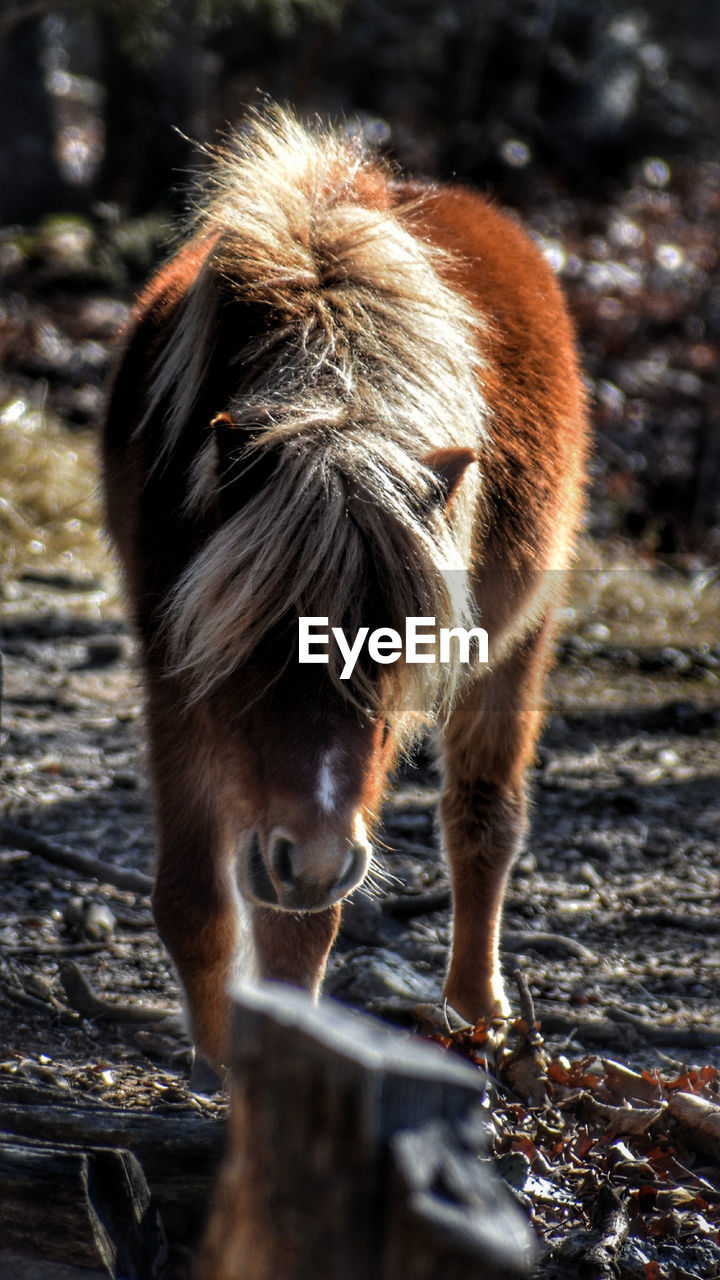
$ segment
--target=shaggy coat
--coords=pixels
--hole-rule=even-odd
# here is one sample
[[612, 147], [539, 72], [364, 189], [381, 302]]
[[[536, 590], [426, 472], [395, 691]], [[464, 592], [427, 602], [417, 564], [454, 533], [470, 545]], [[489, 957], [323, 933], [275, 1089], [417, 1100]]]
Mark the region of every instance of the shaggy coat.
[[[150, 283], [135, 308], [115, 381], [104, 438], [104, 483], [108, 525], [120, 555], [142, 654], [158, 836], [155, 916], [184, 984], [195, 1043], [216, 1067], [224, 1059], [226, 982], [238, 952], [242, 922], [256, 972], [318, 989], [339, 919], [339, 902], [368, 871], [372, 825], [396, 754], [433, 718], [441, 727], [445, 780], [440, 814], [453, 884], [455, 934], [445, 989], [449, 1002], [471, 1020], [507, 1011], [497, 955], [504, 882], [525, 828], [524, 773], [538, 734], [541, 692], [564, 568], [569, 562], [580, 516], [586, 431], [585, 410], [570, 321], [551, 271], [520, 227], [473, 191], [403, 182], [352, 138], [306, 128], [279, 110], [254, 121], [215, 156], [189, 240]], [[437, 628], [481, 624], [490, 635], [489, 664], [381, 662], [362, 657], [349, 681], [341, 680], [342, 659], [331, 647], [328, 665], [299, 665], [297, 617], [322, 617], [352, 636], [360, 626], [404, 631], [406, 617], [435, 617]]]

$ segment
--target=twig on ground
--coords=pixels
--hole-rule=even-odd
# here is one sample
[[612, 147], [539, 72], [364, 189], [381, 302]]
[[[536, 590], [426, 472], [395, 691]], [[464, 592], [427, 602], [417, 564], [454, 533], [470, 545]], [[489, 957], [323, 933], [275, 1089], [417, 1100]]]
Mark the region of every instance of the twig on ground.
[[[580, 942], [565, 935], [546, 931], [502, 931], [501, 947], [512, 954], [529, 947], [542, 953], [549, 951], [563, 951], [577, 957], [586, 965], [594, 965], [597, 961], [597, 956]], [[399, 918], [408, 919], [451, 907], [451, 892], [449, 885], [423, 892], [387, 896], [381, 903], [383, 913]]]
[[3, 980], [0, 984], [0, 1001], [4, 1007], [10, 1008], [14, 1005], [26, 1006], [47, 1013], [47, 1004], [42, 1000], [31, 994], [18, 985]]
[[597, 956], [577, 940], [562, 934], [545, 931], [525, 931], [503, 930], [501, 940], [501, 949], [513, 953], [529, 948], [542, 952], [554, 950], [567, 952], [582, 960], [584, 964], [591, 965], [597, 963]]
[[385, 898], [382, 902], [382, 912], [401, 918], [410, 918], [448, 908], [451, 903], [451, 892], [448, 886], [422, 893], [415, 893], [404, 895], [395, 895]]
[[144, 873], [126, 868], [116, 867], [90, 855], [80, 853], [50, 841], [30, 830], [8, 821], [1, 821], [0, 826], [0, 843], [9, 848], [20, 849], [40, 857], [53, 864], [63, 866], [82, 875], [114, 886], [118, 888], [146, 895], [150, 894], [153, 884], [152, 878]]
[[628, 1215], [624, 1204], [607, 1182], [603, 1182], [598, 1189], [594, 1219], [600, 1233], [599, 1237], [578, 1260], [578, 1274], [581, 1280], [617, 1280], [620, 1273], [616, 1263], [628, 1235], [629, 1223]]
[[518, 989], [522, 1022], [513, 1024], [520, 1033], [516, 1046], [509, 1052], [500, 1065], [500, 1074], [502, 1082], [510, 1086], [517, 1095], [532, 1106], [543, 1106], [547, 1101], [547, 1072], [548, 1058], [544, 1048], [543, 1038], [537, 1023], [533, 1000], [528, 983], [523, 973], [518, 969], [513, 975]]
[[115, 1003], [97, 996], [79, 967], [71, 960], [67, 960], [60, 964], [60, 977], [66, 997], [71, 1007], [85, 1017], [91, 1019], [102, 1019], [122, 1023], [151, 1023], [177, 1018], [177, 1011], [167, 1006]]
[[528, 1032], [526, 1033], [531, 1040], [539, 1038], [539, 1032], [535, 1029], [536, 1015], [532, 995], [525, 976], [520, 969], [516, 969], [512, 975], [517, 986], [519, 995], [521, 1016], [528, 1026]]
[[671, 1094], [668, 1104], [668, 1114], [681, 1131], [684, 1141], [688, 1146], [710, 1156], [716, 1164], [720, 1158], [720, 1107], [714, 1101], [684, 1092]]

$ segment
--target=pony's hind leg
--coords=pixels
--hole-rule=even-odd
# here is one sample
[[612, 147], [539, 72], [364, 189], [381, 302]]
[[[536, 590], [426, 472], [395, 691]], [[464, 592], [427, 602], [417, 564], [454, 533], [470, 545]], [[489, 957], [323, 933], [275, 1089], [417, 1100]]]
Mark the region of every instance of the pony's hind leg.
[[511, 864], [526, 831], [525, 770], [534, 750], [541, 719], [541, 686], [547, 662], [550, 625], [548, 621], [516, 646], [497, 666], [473, 684], [453, 714], [445, 734], [445, 782], [441, 805], [441, 816], [451, 875], [454, 913], [452, 951], [444, 991], [449, 1004], [470, 1022], [508, 1011], [499, 962], [499, 940], [504, 893]]
[[202, 1078], [204, 1061], [217, 1071], [225, 1063], [229, 1012], [227, 986], [238, 942], [238, 913], [230, 882], [225, 835], [207, 754], [203, 750], [201, 734], [161, 697], [151, 695], [148, 707], [148, 724], [158, 846], [152, 906], [158, 932], [172, 958], [184, 990], [189, 1029], [197, 1053], [195, 1079]]

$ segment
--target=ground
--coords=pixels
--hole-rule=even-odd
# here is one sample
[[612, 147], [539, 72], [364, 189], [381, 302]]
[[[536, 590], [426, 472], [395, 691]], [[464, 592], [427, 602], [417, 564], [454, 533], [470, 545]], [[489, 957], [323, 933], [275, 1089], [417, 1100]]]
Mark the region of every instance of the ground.
[[[533, 813], [527, 848], [516, 864], [508, 893], [503, 947], [506, 972], [523, 969], [553, 1062], [614, 1058], [677, 1080], [689, 1066], [720, 1065], [717, 989], [720, 870], [720, 648], [710, 634], [718, 603], [714, 583], [699, 588], [688, 575], [589, 567], [576, 573], [575, 595], [550, 686], [548, 719], [532, 775]], [[91, 853], [118, 868], [152, 869], [152, 819], [143, 761], [141, 700], [132, 647], [112, 578], [73, 580], [34, 573], [6, 585], [3, 713], [6, 817], [60, 845]], [[69, 959], [79, 966], [97, 996], [125, 1007], [141, 1001], [179, 1010], [178, 985], [154, 929], [147, 898], [73, 874], [8, 842], [0, 854], [4, 882], [0, 1003], [0, 1072], [127, 1107], [220, 1114], [222, 1100], [200, 1098], [188, 1088], [189, 1049], [179, 1030], [89, 1017], [59, 970]], [[381, 862], [390, 875], [385, 901], [355, 893], [328, 975], [327, 991], [395, 1021], [409, 1022], [413, 1008], [438, 999], [449, 936], [449, 910], [427, 910], [447, 883], [433, 823], [438, 782], [429, 748], [401, 775], [385, 809]], [[516, 1114], [506, 1151], [530, 1149], [538, 1168], [538, 1143]], [[557, 1199], [549, 1223], [536, 1207], [549, 1238], [568, 1176], [555, 1158], [556, 1169], [544, 1163]]]

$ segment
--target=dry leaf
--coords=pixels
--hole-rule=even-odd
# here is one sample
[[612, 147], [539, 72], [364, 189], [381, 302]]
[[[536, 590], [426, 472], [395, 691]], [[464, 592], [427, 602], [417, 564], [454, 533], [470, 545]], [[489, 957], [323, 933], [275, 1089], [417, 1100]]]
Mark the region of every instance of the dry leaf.
[[612, 1093], [631, 1102], [659, 1102], [662, 1096], [662, 1086], [660, 1080], [645, 1071], [641, 1074], [637, 1073], [622, 1063], [609, 1059], [603, 1059], [602, 1062], [605, 1073], [605, 1084]]
[[600, 1102], [589, 1094], [583, 1096], [583, 1113], [603, 1125], [609, 1135], [636, 1135], [645, 1134], [650, 1128], [660, 1118], [667, 1107], [666, 1102], [655, 1108], [619, 1107]]

